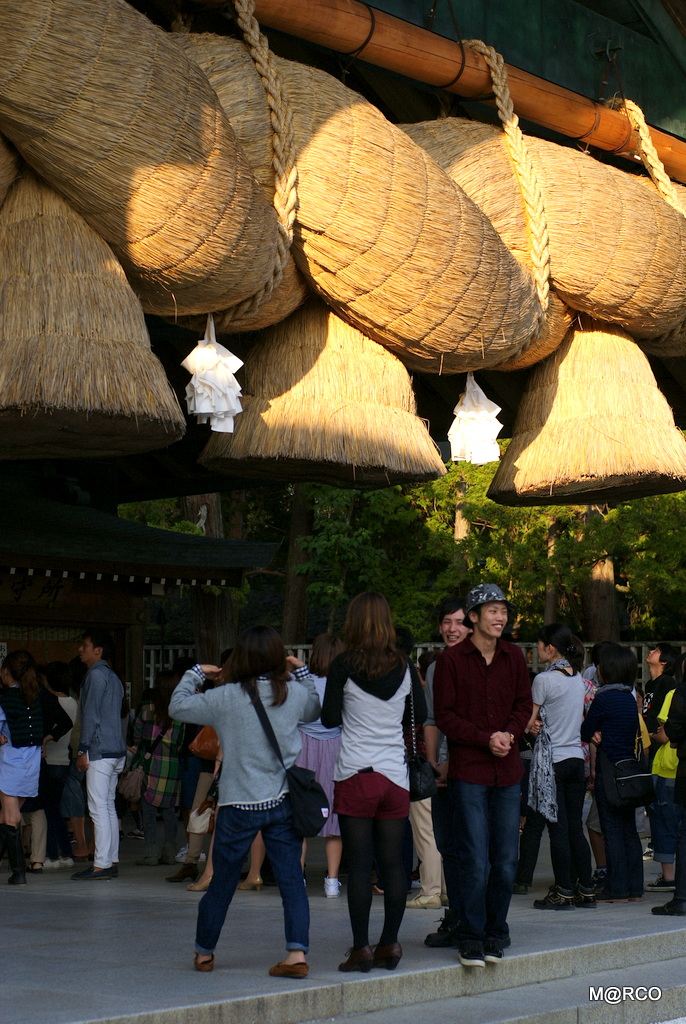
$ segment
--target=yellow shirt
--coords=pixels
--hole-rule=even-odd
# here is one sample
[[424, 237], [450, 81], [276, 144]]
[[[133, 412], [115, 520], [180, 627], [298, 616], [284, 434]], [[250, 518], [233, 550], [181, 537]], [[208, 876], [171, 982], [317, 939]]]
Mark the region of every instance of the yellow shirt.
[[[652, 768], [652, 773], [661, 777], [675, 779], [678, 762], [678, 758], [676, 749], [672, 748], [669, 742], [660, 745], [660, 746], [654, 757]], [[668, 693], [658, 714], [658, 720], [662, 725], [667, 720], [671, 703], [675, 690], [668, 691]]]

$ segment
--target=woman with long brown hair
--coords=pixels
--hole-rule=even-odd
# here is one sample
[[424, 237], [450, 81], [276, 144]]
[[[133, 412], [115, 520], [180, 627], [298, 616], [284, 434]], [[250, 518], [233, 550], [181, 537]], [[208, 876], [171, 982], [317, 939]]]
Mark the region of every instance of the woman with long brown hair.
[[[216, 666], [198, 665], [184, 675], [171, 698], [170, 714], [182, 721], [214, 726], [225, 757], [219, 784], [219, 800], [215, 825], [213, 859], [214, 873], [208, 889], [199, 904], [196, 937], [195, 969], [209, 972], [214, 966], [214, 952], [231, 902], [240, 879], [242, 865], [257, 833], [261, 831], [282, 896], [287, 956], [268, 971], [272, 977], [305, 978], [309, 969], [305, 957], [309, 942], [309, 908], [300, 862], [302, 839], [293, 826], [291, 805], [285, 772], [267, 738], [254, 705], [258, 697], [262, 703], [277, 740], [286, 769], [292, 767], [302, 747], [297, 723], [316, 720], [320, 712], [320, 704], [312, 677], [304, 664], [286, 653], [280, 637], [271, 627], [259, 626], [244, 630], [225, 668], [220, 671]], [[197, 691], [210, 675], [225, 684], [203, 693]], [[246, 950], [241, 947], [238, 954], [243, 962]]]
[[[419, 673], [398, 646], [389, 606], [383, 595], [367, 591], [354, 598], [349, 605], [344, 626], [345, 651], [333, 660], [329, 670], [321, 719], [325, 727], [342, 726], [341, 743], [335, 771], [334, 810], [338, 816], [348, 867], [348, 906], [354, 941], [347, 959], [339, 965], [339, 971], [369, 971], [372, 967], [395, 968], [403, 953], [397, 935], [405, 911], [407, 883], [402, 857], [402, 840], [409, 809], [409, 786], [403, 728], [411, 726], [411, 704], [413, 700], [415, 724], [422, 724], [427, 714]], [[373, 952], [369, 944], [369, 917], [372, 899], [371, 876], [375, 851], [384, 880], [384, 926], [378, 943]]]

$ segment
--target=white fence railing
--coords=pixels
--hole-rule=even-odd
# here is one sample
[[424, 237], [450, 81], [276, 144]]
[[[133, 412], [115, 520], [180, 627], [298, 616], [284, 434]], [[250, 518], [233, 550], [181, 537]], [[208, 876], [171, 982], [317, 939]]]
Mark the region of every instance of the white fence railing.
[[[194, 645], [190, 642], [184, 645], [145, 645], [144, 650], [144, 679], [147, 686], [153, 685], [155, 677], [161, 669], [170, 667], [178, 657], [194, 657]], [[639, 667], [638, 682], [643, 683], [649, 676], [645, 660], [649, 651], [655, 647], [655, 641], [642, 641], [623, 644], [633, 650], [636, 655]], [[536, 643], [519, 643], [533, 672], [539, 669]], [[442, 647], [441, 643], [423, 642], [415, 644], [414, 657], [415, 663], [425, 651], [440, 651]], [[288, 652], [304, 661], [308, 661], [311, 644], [288, 646]], [[686, 641], [668, 641], [682, 654], [686, 650]], [[586, 664], [590, 664], [590, 653], [593, 643], [584, 644], [586, 655]]]

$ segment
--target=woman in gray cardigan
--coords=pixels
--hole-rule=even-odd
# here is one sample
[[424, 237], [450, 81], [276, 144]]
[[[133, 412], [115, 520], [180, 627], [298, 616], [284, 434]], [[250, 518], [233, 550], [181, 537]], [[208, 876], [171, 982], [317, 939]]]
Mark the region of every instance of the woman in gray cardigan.
[[[244, 630], [225, 668], [198, 664], [184, 675], [173, 694], [168, 711], [176, 720], [214, 726], [224, 755], [215, 828], [213, 860], [214, 872], [209, 888], [199, 904], [196, 937], [195, 969], [209, 972], [214, 966], [214, 951], [240, 876], [243, 863], [257, 832], [261, 831], [282, 896], [287, 956], [268, 971], [272, 976], [303, 978], [309, 973], [305, 955], [308, 949], [309, 908], [300, 861], [302, 838], [294, 829], [285, 773], [268, 741], [253, 704], [254, 691], [258, 693], [278, 741], [285, 766], [291, 768], [302, 748], [297, 722], [317, 720], [321, 709], [316, 689], [306, 665], [287, 654], [279, 636], [271, 627], [259, 626]], [[205, 693], [198, 691], [209, 676], [215, 678], [215, 688]]]

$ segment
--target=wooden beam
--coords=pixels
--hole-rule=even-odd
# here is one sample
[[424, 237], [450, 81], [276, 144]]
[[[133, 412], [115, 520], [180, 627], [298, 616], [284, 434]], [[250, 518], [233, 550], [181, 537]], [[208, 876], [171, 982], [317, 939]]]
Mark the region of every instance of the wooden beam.
[[[492, 97], [491, 77], [484, 57], [455, 41], [421, 28], [355, 0], [255, 0], [255, 14], [262, 24], [419, 81], [470, 98], [490, 102]], [[586, 144], [634, 160], [634, 130], [624, 114], [510, 65], [506, 65], [514, 109], [520, 117]], [[650, 128], [653, 143], [669, 175], [686, 184], [686, 142], [655, 128]], [[194, 0], [206, 6], [223, 6], [226, 0]]]

